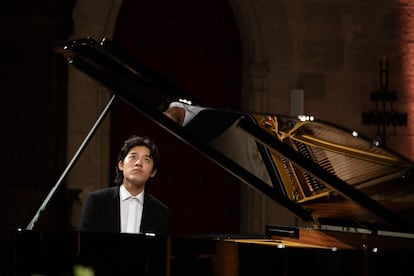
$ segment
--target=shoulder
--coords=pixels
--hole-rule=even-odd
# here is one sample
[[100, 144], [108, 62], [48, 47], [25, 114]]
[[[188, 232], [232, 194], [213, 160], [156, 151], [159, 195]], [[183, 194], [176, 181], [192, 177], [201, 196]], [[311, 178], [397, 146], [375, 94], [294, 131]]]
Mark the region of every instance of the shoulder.
[[110, 187], [104, 188], [90, 192], [88, 196], [88, 197], [95, 198], [106, 197], [110, 197], [119, 196], [119, 186], [113, 186], [115, 187]]
[[155, 206], [159, 208], [164, 210], [168, 210], [168, 206], [154, 196], [149, 193], [146, 192], [144, 196], [144, 204], [149, 204], [147, 205]]

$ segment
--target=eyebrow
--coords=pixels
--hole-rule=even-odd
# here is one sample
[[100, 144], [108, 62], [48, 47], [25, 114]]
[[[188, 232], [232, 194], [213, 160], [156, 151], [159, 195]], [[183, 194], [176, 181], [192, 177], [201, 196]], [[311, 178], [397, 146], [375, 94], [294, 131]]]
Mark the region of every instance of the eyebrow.
[[[132, 151], [127, 154], [128, 155], [140, 155], [140, 153], [138, 152]], [[143, 156], [148, 157], [152, 159], [154, 158], [152, 157], [151, 153], [148, 154], [143, 154]]]

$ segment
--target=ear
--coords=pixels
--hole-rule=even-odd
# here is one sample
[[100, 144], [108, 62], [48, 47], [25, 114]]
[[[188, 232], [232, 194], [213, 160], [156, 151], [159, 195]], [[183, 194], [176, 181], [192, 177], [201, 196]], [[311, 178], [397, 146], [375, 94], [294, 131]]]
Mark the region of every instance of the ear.
[[151, 173], [150, 177], [154, 177], [156, 175], [157, 171], [156, 169]]
[[123, 171], [123, 162], [121, 159], [118, 163], [118, 169], [121, 171]]

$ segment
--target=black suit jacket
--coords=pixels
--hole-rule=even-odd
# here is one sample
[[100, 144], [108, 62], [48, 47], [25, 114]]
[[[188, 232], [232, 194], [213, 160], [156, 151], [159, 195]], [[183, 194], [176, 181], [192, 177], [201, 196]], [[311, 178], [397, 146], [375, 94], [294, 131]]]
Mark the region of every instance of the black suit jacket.
[[[84, 205], [79, 227], [79, 231], [98, 232], [120, 233], [121, 229], [120, 214], [120, 186], [115, 186], [91, 192], [88, 196]], [[158, 235], [166, 235], [168, 231], [168, 207], [153, 196], [147, 192], [144, 193], [144, 201], [140, 232], [143, 233], [154, 233]]]

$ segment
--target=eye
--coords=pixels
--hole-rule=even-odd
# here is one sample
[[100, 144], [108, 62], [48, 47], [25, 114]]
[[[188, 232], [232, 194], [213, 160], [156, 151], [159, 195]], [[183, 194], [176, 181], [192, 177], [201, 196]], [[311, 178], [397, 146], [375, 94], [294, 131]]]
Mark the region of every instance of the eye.
[[128, 158], [130, 160], [135, 160], [136, 159], [136, 155], [129, 155]]

